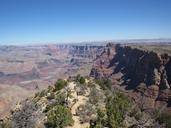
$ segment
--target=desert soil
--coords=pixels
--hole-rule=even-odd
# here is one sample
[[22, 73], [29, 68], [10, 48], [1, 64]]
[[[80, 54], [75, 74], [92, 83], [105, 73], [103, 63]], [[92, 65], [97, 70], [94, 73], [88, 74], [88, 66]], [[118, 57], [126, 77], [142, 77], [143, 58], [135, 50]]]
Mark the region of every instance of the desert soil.
[[77, 96], [76, 90], [75, 92], [74, 87], [77, 85], [73, 82], [71, 82], [68, 86], [72, 91], [72, 98], [76, 98], [77, 100], [77, 101], [71, 108], [71, 112], [73, 115], [74, 125], [72, 126], [66, 127], [69, 128], [85, 128], [89, 127], [89, 123], [80, 123], [80, 119], [79, 116], [76, 115], [76, 111], [79, 106], [82, 105], [86, 104], [86, 103], [88, 100], [89, 99], [85, 96], [89, 94], [89, 91], [87, 91], [86, 95], [80, 95], [82, 96], [78, 95]]

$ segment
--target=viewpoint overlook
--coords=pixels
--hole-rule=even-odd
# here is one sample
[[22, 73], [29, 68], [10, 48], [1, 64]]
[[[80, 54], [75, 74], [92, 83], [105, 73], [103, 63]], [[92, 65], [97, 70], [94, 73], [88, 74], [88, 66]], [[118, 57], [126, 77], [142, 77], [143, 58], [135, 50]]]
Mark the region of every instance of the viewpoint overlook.
[[16, 46], [0, 46], [0, 71], [1, 69], [0, 78], [0, 105], [1, 127], [23, 128], [52, 127], [80, 128], [95, 127], [151, 127], [170, 127], [170, 123], [171, 115], [168, 114], [171, 112], [171, 55], [171, 46], [169, 42], [161, 45], [160, 43], [155, 44], [153, 43], [150, 44], [132, 43], [117, 44], [113, 42], [104, 45], [90, 44], [43, 45], [35, 46], [24, 46], [20, 47]]

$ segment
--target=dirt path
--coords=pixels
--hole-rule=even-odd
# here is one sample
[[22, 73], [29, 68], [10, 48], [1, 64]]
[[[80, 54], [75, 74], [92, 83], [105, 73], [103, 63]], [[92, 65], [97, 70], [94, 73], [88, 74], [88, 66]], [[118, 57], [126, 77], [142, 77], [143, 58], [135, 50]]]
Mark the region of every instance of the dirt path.
[[74, 91], [74, 87], [77, 85], [72, 82], [69, 84], [69, 88], [72, 89], [73, 93], [72, 92], [72, 97], [77, 98], [78, 99], [76, 103], [72, 106], [71, 111], [71, 112], [73, 115], [74, 125], [66, 128], [85, 128], [89, 127], [89, 123], [85, 123], [81, 124], [79, 120], [79, 116], [76, 116], [76, 112], [77, 108], [81, 105], [84, 105], [88, 99], [86, 96], [77, 96], [77, 94], [75, 90]]

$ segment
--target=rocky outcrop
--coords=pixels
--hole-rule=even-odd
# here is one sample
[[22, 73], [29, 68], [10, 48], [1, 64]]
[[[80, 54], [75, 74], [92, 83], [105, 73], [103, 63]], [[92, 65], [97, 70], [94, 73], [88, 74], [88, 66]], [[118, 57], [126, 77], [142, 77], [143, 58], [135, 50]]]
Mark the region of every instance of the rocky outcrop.
[[[11, 126], [15, 128], [29, 128], [34, 127], [41, 124], [44, 118], [44, 113], [41, 112], [41, 110], [40, 106], [39, 106], [32, 101], [31, 100], [28, 100], [21, 102], [20, 105], [22, 108], [18, 108], [13, 112], [12, 110]], [[38, 121], [39, 123], [39, 124], [37, 123]]]
[[132, 48], [127, 46], [123, 47], [116, 46], [116, 54], [111, 63], [113, 63], [112, 64], [117, 62], [118, 64], [115, 69], [114, 72], [115, 73], [119, 71], [123, 72], [125, 74], [124, 77], [126, 79], [130, 79], [130, 81], [128, 84], [128, 89], [131, 88], [136, 88], [134, 87], [140, 84], [138, 83], [144, 83], [148, 86], [152, 85], [156, 85], [160, 87], [160, 89], [163, 89], [170, 88], [170, 84], [171, 82], [168, 76], [170, 70], [169, 67], [171, 67], [169, 64], [171, 57], [166, 54], [162, 55], [156, 53], [151, 51], [145, 51], [137, 49], [136, 48], [132, 49]]
[[108, 78], [110, 75], [111, 77], [112, 71], [113, 73], [112, 67], [109, 67], [111, 62], [113, 58], [116, 53], [115, 52], [115, 46], [113, 44], [109, 44], [105, 47], [101, 48], [101, 51], [100, 49], [97, 55], [96, 53], [96, 59], [94, 61], [92, 69], [90, 73], [90, 76], [97, 78], [99, 78], [103, 77]]
[[[147, 97], [143, 100], [149, 102], [145, 104], [151, 103], [147, 106], [147, 108], [152, 106], [152, 108], [154, 108], [156, 103], [159, 101], [166, 103], [168, 103], [169, 99], [168, 100], [171, 84], [171, 58], [167, 53], [163, 54], [160, 54], [154, 51], [150, 51], [137, 48], [132, 48], [131, 46], [110, 45], [105, 47], [115, 52], [110, 52], [112, 59], [109, 56], [108, 58], [107, 53], [103, 52], [100, 57], [97, 58], [95, 62], [94, 66], [91, 71], [90, 76], [95, 76], [93, 77], [99, 78], [104, 77], [112, 79], [114, 84], [119, 85], [123, 88], [124, 87], [126, 88], [123, 90], [130, 90], [135, 91], [130, 93], [135, 99], [140, 100], [139, 98], [142, 96]], [[141, 86], [144, 85], [146, 86]]]

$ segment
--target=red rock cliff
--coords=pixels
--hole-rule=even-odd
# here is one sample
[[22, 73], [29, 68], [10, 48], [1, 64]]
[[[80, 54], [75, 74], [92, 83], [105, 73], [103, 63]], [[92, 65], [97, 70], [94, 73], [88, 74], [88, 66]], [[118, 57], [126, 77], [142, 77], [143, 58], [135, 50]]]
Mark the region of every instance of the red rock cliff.
[[112, 79], [114, 85], [118, 85], [123, 89], [129, 91], [131, 96], [137, 101], [141, 101], [141, 103], [143, 103], [145, 107], [143, 108], [153, 108], [157, 106], [169, 105], [169, 95], [171, 84], [171, 58], [167, 53], [165, 54], [159, 54], [155, 52], [136, 48], [132, 48], [131, 46], [126, 46], [114, 45], [110, 44], [105, 47], [104, 50], [99, 57], [95, 60], [94, 65], [90, 74], [90, 76], [95, 76], [93, 77], [99, 78], [104, 77]]

